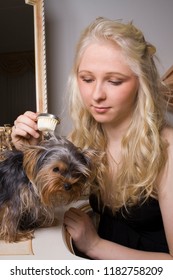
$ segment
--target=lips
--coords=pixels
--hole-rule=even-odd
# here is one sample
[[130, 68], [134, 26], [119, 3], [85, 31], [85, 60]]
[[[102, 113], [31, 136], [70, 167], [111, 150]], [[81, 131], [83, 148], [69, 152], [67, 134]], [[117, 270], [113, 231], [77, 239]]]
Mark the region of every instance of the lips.
[[106, 113], [110, 108], [111, 107], [101, 106], [92, 106], [95, 112], [100, 113]]

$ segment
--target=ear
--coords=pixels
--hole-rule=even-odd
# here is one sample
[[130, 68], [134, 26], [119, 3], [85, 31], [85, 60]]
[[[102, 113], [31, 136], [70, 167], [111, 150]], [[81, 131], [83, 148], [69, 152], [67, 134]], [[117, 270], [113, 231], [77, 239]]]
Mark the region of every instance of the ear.
[[28, 178], [32, 181], [33, 181], [34, 175], [34, 168], [36, 165], [37, 161], [40, 156], [45, 150], [45, 148], [41, 146], [27, 146], [23, 151], [24, 156], [23, 159], [23, 167], [26, 173]]
[[87, 149], [83, 151], [83, 155], [84, 155], [86, 162], [87, 160], [87, 165], [90, 171], [90, 179], [89, 177], [90, 185], [90, 193], [98, 191], [100, 184], [100, 180], [101, 168], [100, 170], [101, 163], [103, 160], [105, 156], [105, 152], [99, 151], [92, 149]]
[[84, 150], [82, 151], [83, 155], [85, 158], [87, 165], [87, 166], [91, 171], [94, 174], [96, 174], [98, 169], [99, 168], [101, 159], [100, 154], [99, 152], [93, 149], [89, 149], [91, 148]]

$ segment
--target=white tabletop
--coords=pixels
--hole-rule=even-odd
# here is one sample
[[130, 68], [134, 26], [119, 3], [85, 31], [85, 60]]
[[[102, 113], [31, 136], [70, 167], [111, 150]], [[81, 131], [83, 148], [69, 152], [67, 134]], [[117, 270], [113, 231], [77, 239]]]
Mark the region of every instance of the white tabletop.
[[67, 206], [62, 206], [58, 208], [57, 209], [58, 225], [53, 227], [45, 228], [40, 228], [35, 230], [34, 237], [32, 240], [32, 248], [33, 254], [27, 255], [14, 255], [16, 254], [10, 255], [0, 255], [0, 259], [6, 260], [11, 259], [16, 260], [20, 259], [27, 260], [25, 259], [32, 260], [44, 260], [42, 259], [50, 260], [48, 259], [55, 260], [77, 260], [82, 259], [82, 258], [75, 255], [70, 252], [65, 240], [64, 230], [62, 221], [63, 221], [64, 212], [71, 206], [78, 207], [79, 207], [84, 204], [87, 204], [87, 201], [80, 201]]

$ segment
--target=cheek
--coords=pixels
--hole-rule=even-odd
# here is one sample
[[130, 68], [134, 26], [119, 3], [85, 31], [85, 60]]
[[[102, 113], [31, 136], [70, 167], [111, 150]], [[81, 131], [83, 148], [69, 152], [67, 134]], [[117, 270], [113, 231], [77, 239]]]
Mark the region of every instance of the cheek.
[[135, 103], [138, 90], [138, 85], [139, 84], [135, 83], [131, 85], [127, 84], [121, 89], [121, 94], [120, 94], [117, 96], [118, 100], [121, 104], [133, 105]]
[[83, 91], [79, 94], [81, 94], [81, 98], [84, 104], [87, 105], [89, 104], [90, 98], [88, 93]]
[[136, 92], [129, 92], [127, 93], [126, 92], [122, 93], [117, 99], [117, 102], [120, 104], [128, 105], [129, 104], [134, 104], [136, 99]]
[[78, 85], [81, 98], [85, 105], [87, 105], [90, 100], [89, 90], [87, 86], [88, 85], [85, 85], [79, 81], [78, 80]]

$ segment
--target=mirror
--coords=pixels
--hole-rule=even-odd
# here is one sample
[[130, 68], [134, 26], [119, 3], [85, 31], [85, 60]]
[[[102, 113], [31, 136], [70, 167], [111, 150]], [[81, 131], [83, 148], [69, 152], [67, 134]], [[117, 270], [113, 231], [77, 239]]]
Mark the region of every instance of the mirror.
[[47, 112], [47, 96], [46, 73], [45, 44], [44, 17], [44, 0], [6, 0], [1, 3], [0, 10], [1, 41], [0, 46], [0, 90], [1, 94], [0, 109], [0, 126], [7, 124], [13, 125], [14, 121], [18, 115], [23, 113], [28, 110], [43, 112]]

